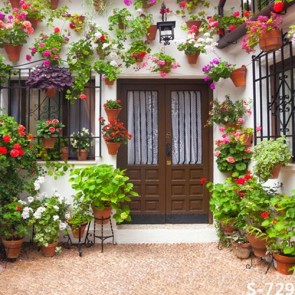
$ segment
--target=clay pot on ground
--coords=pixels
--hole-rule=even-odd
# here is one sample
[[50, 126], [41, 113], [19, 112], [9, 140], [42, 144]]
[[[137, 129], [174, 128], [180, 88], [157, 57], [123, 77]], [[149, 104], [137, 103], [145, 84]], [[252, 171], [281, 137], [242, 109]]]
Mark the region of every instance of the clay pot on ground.
[[3, 244], [5, 249], [5, 251], [7, 258], [12, 259], [18, 258], [20, 254], [23, 242], [24, 242], [24, 239], [14, 240], [8, 240], [2, 239]]
[[43, 246], [41, 247], [41, 251], [43, 255], [43, 256], [48, 257], [52, 257], [54, 256], [56, 251], [56, 247], [58, 246], [58, 242], [56, 242], [48, 244], [48, 246]]
[[186, 54], [187, 59], [189, 64], [196, 64], [199, 56], [199, 53], [195, 53], [197, 54]]
[[295, 266], [295, 257], [290, 257], [274, 253], [273, 256], [276, 262], [277, 267], [277, 271], [282, 274], [287, 275], [292, 275], [293, 273], [294, 272], [289, 270], [289, 269]]
[[241, 259], [245, 259], [249, 258], [249, 257], [251, 253], [251, 247], [250, 243], [233, 243], [232, 245], [233, 251], [236, 256], [237, 257]]

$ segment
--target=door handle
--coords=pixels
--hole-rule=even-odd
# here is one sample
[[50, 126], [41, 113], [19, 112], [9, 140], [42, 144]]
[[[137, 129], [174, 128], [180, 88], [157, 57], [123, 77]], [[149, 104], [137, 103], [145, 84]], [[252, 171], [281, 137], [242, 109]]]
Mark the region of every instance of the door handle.
[[170, 157], [171, 155], [172, 150], [171, 145], [170, 143], [166, 143], [166, 156]]

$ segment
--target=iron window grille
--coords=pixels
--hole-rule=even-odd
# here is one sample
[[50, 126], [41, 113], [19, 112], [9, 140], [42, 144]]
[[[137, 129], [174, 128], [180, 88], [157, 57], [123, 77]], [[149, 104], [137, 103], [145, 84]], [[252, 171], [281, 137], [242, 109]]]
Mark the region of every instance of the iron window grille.
[[[101, 90], [100, 86], [96, 86], [95, 80], [91, 75], [84, 92], [88, 98], [83, 102], [80, 98], [74, 102], [65, 99], [65, 92], [58, 92], [54, 97], [50, 98], [46, 96], [45, 92], [39, 89], [30, 89], [25, 85], [26, 79], [31, 69], [29, 68], [13, 69], [6, 85], [0, 88], [0, 110], [15, 118], [18, 123], [24, 125], [28, 133], [36, 134], [36, 121], [42, 119], [49, 119], [58, 118], [65, 126], [62, 135], [58, 140], [57, 145], [53, 151], [49, 151], [49, 156], [54, 160], [59, 160], [60, 156], [59, 151], [63, 141], [70, 147], [70, 155], [69, 159], [76, 159], [75, 152], [70, 143], [72, 133], [81, 131], [83, 127], [89, 130], [90, 135], [87, 139], [93, 144], [88, 155], [89, 160], [95, 159], [95, 150], [99, 151], [97, 156], [101, 157], [101, 138], [99, 129], [96, 125], [97, 123], [95, 109], [96, 109], [95, 100], [95, 95], [98, 90], [99, 94], [99, 104], [101, 107]], [[99, 118], [101, 115], [101, 109], [99, 109]], [[101, 77], [99, 76], [100, 84], [101, 86]], [[37, 137], [36, 140], [41, 141]], [[97, 137], [95, 134], [99, 134]]]
[[261, 52], [259, 55], [252, 57], [253, 74], [253, 95], [254, 117], [254, 126], [262, 126], [261, 132], [254, 132], [254, 140], [255, 144], [262, 140], [284, 136], [292, 151], [292, 162], [295, 161], [295, 88], [295, 64], [294, 47], [291, 42], [287, 39], [285, 33], [283, 45], [280, 50], [270, 53]]

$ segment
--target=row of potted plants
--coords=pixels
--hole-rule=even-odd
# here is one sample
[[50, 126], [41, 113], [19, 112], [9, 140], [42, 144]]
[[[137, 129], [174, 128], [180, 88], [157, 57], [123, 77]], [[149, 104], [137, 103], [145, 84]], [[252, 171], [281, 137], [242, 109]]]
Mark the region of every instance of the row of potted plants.
[[[99, 223], [110, 218], [111, 210], [115, 210], [113, 216], [116, 222], [130, 221], [130, 210], [128, 204], [131, 201], [130, 196], [137, 196], [137, 194], [133, 189], [133, 184], [129, 182], [129, 178], [125, 174], [125, 170], [115, 169], [112, 165], [101, 164], [72, 170], [69, 181], [72, 182], [72, 187], [78, 192], [73, 198], [73, 206], [71, 207], [65, 198], [60, 196], [56, 191], [52, 196], [39, 192], [41, 186], [44, 181], [44, 177], [39, 177], [34, 181], [35, 193], [25, 199], [15, 199], [7, 203], [0, 208], [0, 233], [6, 252], [7, 258], [17, 258], [20, 253], [21, 247], [25, 237], [29, 235], [29, 229], [33, 229], [32, 235], [33, 241], [42, 247], [42, 252], [44, 256], [53, 256], [59, 249], [57, 248], [60, 235], [63, 231], [69, 234], [68, 228], [71, 228], [73, 237], [81, 240], [85, 231], [81, 231], [81, 227], [94, 220]], [[101, 210], [107, 210], [109, 215], [102, 215]]]

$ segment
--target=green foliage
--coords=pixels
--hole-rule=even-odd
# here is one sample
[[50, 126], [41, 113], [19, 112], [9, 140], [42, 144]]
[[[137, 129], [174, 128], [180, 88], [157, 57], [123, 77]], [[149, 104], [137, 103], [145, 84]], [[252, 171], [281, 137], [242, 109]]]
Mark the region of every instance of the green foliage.
[[3, 55], [2, 57], [0, 54], [0, 87], [4, 85], [7, 81], [8, 80], [12, 70], [13, 69], [11, 65], [4, 63], [5, 59]]
[[126, 67], [130, 67], [131, 65], [136, 63], [138, 58], [143, 57], [148, 53], [150, 53], [151, 49], [150, 49], [145, 41], [139, 40], [137, 40], [132, 42], [130, 47], [126, 52], [126, 53], [123, 58], [125, 63]]
[[130, 221], [130, 210], [128, 204], [131, 200], [130, 197], [139, 195], [133, 190], [133, 185], [125, 174], [125, 170], [115, 169], [112, 165], [101, 164], [103, 165], [98, 165], [75, 169], [71, 172], [69, 181], [73, 183], [71, 187], [77, 191], [76, 195], [81, 201], [81, 202], [89, 206], [94, 206], [100, 209], [108, 207], [117, 210], [113, 217], [119, 223], [125, 221]]
[[89, 151], [92, 146], [93, 146], [93, 139], [94, 135], [93, 134], [89, 132], [89, 130], [83, 127], [81, 131], [75, 132], [71, 134], [70, 142], [72, 147], [76, 150], [84, 149], [88, 151]]
[[93, 68], [97, 73], [105, 75], [104, 76], [105, 79], [106, 77], [109, 81], [113, 81], [117, 79], [119, 75], [122, 71], [121, 67], [114, 61], [108, 62], [110, 61], [103, 60], [105, 61], [99, 60], [94, 63]]
[[132, 15], [130, 11], [126, 8], [121, 9], [117, 8], [115, 8], [112, 15], [108, 18], [109, 26], [109, 30], [115, 32], [115, 35], [118, 39], [123, 41], [127, 39], [127, 31], [126, 31], [129, 25], [130, 19], [132, 19]]
[[18, 201], [14, 201], [7, 204], [0, 208], [0, 236], [8, 240], [16, 240], [24, 238], [28, 231], [28, 226], [29, 228], [28, 221], [30, 219], [25, 219], [22, 215], [24, 209], [24, 205]]
[[278, 164], [285, 165], [290, 162], [291, 158], [291, 154], [289, 146], [286, 143], [285, 137], [280, 137], [276, 139], [264, 140], [258, 143], [254, 148], [253, 154], [253, 158], [255, 162], [253, 169], [253, 173], [261, 180], [259, 181], [265, 181], [272, 177], [272, 169]]
[[122, 100], [107, 100], [105, 104], [103, 105], [105, 109], [120, 109], [122, 108], [121, 101]]
[[[135, 0], [134, 2], [134, 6], [136, 10], [137, 9], [143, 8], [143, 4], [149, 4], [151, 6], [155, 5], [161, 1], [157, 0], [153, 1], [147, 0]], [[154, 3], [151, 3], [152, 2]]]
[[270, 213], [267, 218], [262, 222], [262, 226], [266, 228], [266, 232], [268, 235], [269, 239], [267, 240], [268, 248], [271, 252], [275, 252], [279, 254], [295, 257], [295, 196], [279, 195], [273, 197], [270, 202], [271, 208]]

